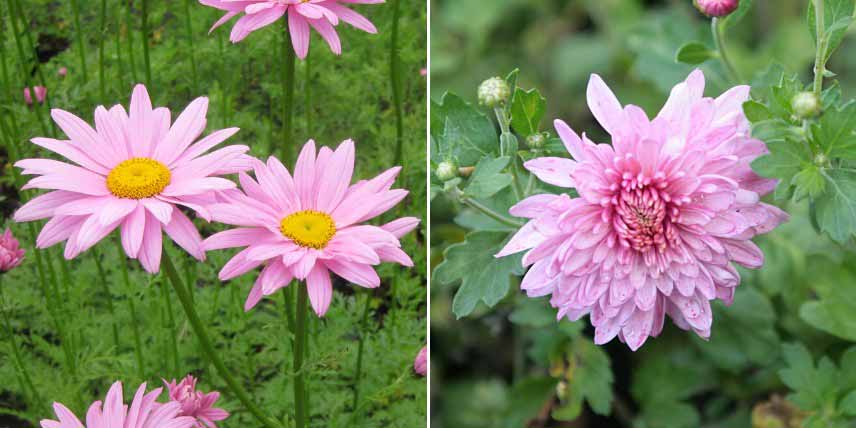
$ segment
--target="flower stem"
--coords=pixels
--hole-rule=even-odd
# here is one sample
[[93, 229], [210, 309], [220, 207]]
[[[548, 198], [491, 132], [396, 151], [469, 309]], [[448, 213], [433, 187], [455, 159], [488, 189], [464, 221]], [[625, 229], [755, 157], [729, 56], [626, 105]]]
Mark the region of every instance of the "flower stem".
[[105, 294], [107, 298], [107, 307], [113, 321], [112, 324], [112, 332], [115, 351], [118, 356], [120, 345], [118, 329], [113, 302], [113, 297], [110, 290], [109, 284], [101, 260], [101, 255], [97, 248], [93, 248], [93, 258], [95, 262], [97, 271], [101, 285], [103, 286]]
[[278, 424], [267, 416], [263, 412], [253, 401], [248, 394], [223, 363], [217, 352], [214, 348], [203, 324], [196, 312], [189, 295], [168, 253], [164, 251], [162, 258], [162, 266], [174, 289], [203, 350], [203, 354], [216, 369], [234, 395], [261, 424], [268, 428], [280, 428]]
[[292, 367], [294, 378], [293, 388], [294, 394], [296, 428], [303, 428], [307, 427], [305, 378], [304, 367], [303, 368], [306, 343], [306, 330], [308, 310], [308, 289], [307, 284], [301, 284], [297, 283], [297, 304], [295, 322], [295, 343], [293, 355], [293, 367]]
[[293, 117], [295, 78], [295, 53], [291, 44], [291, 38], [287, 26], [283, 32], [283, 59], [281, 77], [281, 81], [283, 92], [282, 114], [283, 132], [282, 136], [283, 140], [280, 150], [280, 154], [283, 158], [288, 159], [290, 149], [293, 145]]
[[133, 83], [138, 83], [139, 81], [136, 65], [134, 50], [133, 15], [132, 11], [133, 7], [133, 0], [125, 0], [126, 10], [125, 22], [127, 39], [126, 41], [129, 59], [129, 63], [132, 77], [133, 77]]
[[145, 67], [146, 85], [151, 87], [152, 81], [149, 47], [149, 24], [148, 20], [149, 10], [149, 0], [142, 0], [141, 16], [142, 28], [141, 27], [142, 35], [144, 63]]
[[359, 387], [362, 374], [362, 367], [363, 355], [366, 332], [366, 326], [372, 297], [367, 295], [364, 301], [364, 305], [358, 335], [359, 333], [358, 346], [356, 368], [354, 378], [353, 402], [352, 407], [353, 411], [356, 417], [359, 399]]
[[523, 226], [523, 223], [522, 223], [498, 213], [492, 209], [478, 201], [469, 197], [460, 197], [460, 202], [472, 208], [501, 223], [515, 228], [519, 228]]
[[[139, 322], [137, 316], [133, 297], [131, 295], [127, 300], [128, 304], [128, 308], [131, 318], [132, 333], [134, 341], [134, 348], [137, 365], [137, 375], [141, 381], [146, 379], [145, 372], [145, 361], [143, 356], [143, 352]], [[117, 248], [117, 254], [119, 258], [119, 264], [123, 280], [126, 290], [130, 290], [131, 286], [129, 276], [124, 250], [121, 243], [119, 235], [116, 235], [115, 241]]]
[[171, 300], [166, 286], [165, 281], [161, 281], [161, 292], [164, 303], [164, 309], [166, 313], [166, 328], [169, 332], [169, 342], [170, 352], [172, 355], [172, 374], [175, 376], [180, 376], [181, 372], [180, 371], [179, 353], [177, 343], [177, 334], [176, 325], [172, 308]]
[[98, 53], [99, 71], [99, 94], [101, 103], [106, 103], [105, 63], [104, 65], [105, 57], [105, 40], [107, 35], [106, 26], [106, 14], [107, 0], [101, 0], [100, 17], [99, 49]]
[[71, 4], [73, 11], [73, 22], [75, 30], [77, 34], [77, 50], [81, 67], [81, 73], [84, 85], [88, 84], [88, 73], [85, 55], [85, 48], [86, 40], [80, 23], [79, 0], [71, 0]]
[[823, 0], [812, 0], [814, 4], [816, 25], [816, 50], [814, 70], [814, 75], [813, 92], [819, 99], [822, 95], [823, 83], [826, 61], [826, 43], [827, 43], [825, 31], [825, 8]]
[[198, 95], [198, 76], [197, 65], [195, 57], [195, 49], [194, 36], [192, 22], [192, 13], [191, 2], [194, 0], [185, 0], [185, 23], [187, 31], [187, 35], [189, 44], [189, 53], [191, 65], [192, 88], [194, 97]]
[[732, 79], [738, 82], [742, 82], [741, 76], [731, 61], [725, 48], [725, 44], [723, 30], [723, 23], [718, 18], [714, 17], [711, 21], [711, 30], [716, 48], [719, 53], [719, 57]]
[[26, 67], [29, 57], [25, 55], [22, 42], [19, 36], [21, 33], [18, 20], [20, 17], [14, 0], [7, 0], [7, 4], [10, 14], [10, 20], [12, 27], [13, 37], [21, 68], [20, 71], [24, 77], [25, 83], [29, 89], [33, 99], [33, 110], [35, 111], [41, 131], [45, 134], [48, 134], [48, 129], [45, 125], [40, 103], [36, 100], [35, 93], [35, 83], [31, 77]]
[[400, 76], [400, 63], [398, 43], [399, 35], [400, 6], [401, 0], [394, 0], [391, 36], [390, 41], [390, 82], [391, 86], [395, 118], [396, 134], [396, 147], [394, 161], [393, 165], [398, 165], [402, 162], [403, 146], [403, 125], [402, 102]]
[[0, 283], [0, 311], [2, 311], [3, 321], [8, 337], [8, 341], [12, 350], [13, 358], [24, 383], [29, 390], [32, 398], [37, 406], [42, 407], [44, 404], [39, 393], [35, 387], [29, 374], [25, 366], [17, 340], [15, 338], [14, 330], [11, 324], [10, 318], [7, 309], [7, 305], [2, 285]]

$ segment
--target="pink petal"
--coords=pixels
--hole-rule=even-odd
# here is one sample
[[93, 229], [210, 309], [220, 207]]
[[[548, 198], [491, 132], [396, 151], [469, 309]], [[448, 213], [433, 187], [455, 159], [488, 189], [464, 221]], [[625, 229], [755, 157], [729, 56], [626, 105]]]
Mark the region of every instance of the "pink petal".
[[320, 264], [316, 264], [307, 277], [305, 286], [307, 287], [311, 305], [314, 310], [319, 317], [323, 317], [326, 313], [329, 307], [332, 297], [332, 285], [329, 273], [325, 267]]

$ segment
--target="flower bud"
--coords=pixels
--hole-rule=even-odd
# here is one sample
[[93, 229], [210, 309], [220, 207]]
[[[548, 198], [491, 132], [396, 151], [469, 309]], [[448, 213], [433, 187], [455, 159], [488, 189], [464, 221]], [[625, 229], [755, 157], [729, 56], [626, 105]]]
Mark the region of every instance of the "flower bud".
[[821, 103], [818, 97], [812, 92], [806, 91], [796, 94], [791, 101], [791, 105], [796, 116], [801, 119], [808, 119], [817, 116], [821, 110]]
[[455, 162], [450, 160], [440, 162], [435, 171], [436, 176], [442, 181], [448, 181], [453, 179], [458, 176], [458, 168]]
[[24, 250], [20, 248], [18, 240], [12, 235], [10, 230], [6, 229], [5, 233], [0, 236], [0, 271], [6, 272], [20, 265], [23, 260], [25, 252]]
[[497, 107], [502, 105], [507, 101], [510, 96], [510, 89], [508, 83], [503, 79], [499, 77], [494, 77], [484, 81], [478, 88], [478, 97], [479, 103], [491, 108]]
[[58, 71], [58, 75], [63, 78], [67, 76], [68, 71], [66, 67], [61, 67]]
[[531, 149], [538, 149], [543, 148], [546, 142], [546, 139], [543, 133], [537, 133], [529, 136], [526, 139], [527, 146]]
[[729, 15], [737, 9], [739, 5], [739, 0], [694, 0], [695, 7], [704, 14], [709, 17], [723, 17]]
[[414, 371], [419, 375], [424, 377], [427, 373], [428, 369], [428, 362], [427, 347], [423, 347], [418, 353], [414, 361], [413, 366]]

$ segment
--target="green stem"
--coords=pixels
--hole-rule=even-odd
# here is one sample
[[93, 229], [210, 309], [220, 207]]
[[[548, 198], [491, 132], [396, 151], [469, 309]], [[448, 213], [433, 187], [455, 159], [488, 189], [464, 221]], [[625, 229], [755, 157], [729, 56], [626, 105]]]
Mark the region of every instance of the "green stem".
[[88, 84], [88, 73], [85, 55], [85, 50], [86, 40], [80, 23], [79, 0], [71, 0], [71, 4], [73, 11], [73, 23], [77, 37], [77, 50], [81, 67], [81, 73], [84, 85]]
[[121, 14], [116, 13], [116, 18], [114, 36], [114, 47], [116, 55], [116, 62], [118, 66], [118, 74], [114, 81], [118, 83], [119, 88], [124, 88], [124, 82], [122, 80], [127, 76], [122, 54], [121, 35]]
[[106, 16], [107, 0], [101, 0], [100, 17], [100, 25], [99, 48], [98, 54], [99, 70], [99, 87], [100, 103], [107, 103], [106, 96], [105, 65], [104, 63], [105, 59], [105, 40], [107, 35], [106, 26]]
[[107, 280], [106, 274], [103, 268], [101, 260], [101, 256], [97, 248], [93, 248], [93, 259], [95, 260], [97, 272], [107, 298], [107, 302], [108, 310], [111, 316], [112, 324], [112, 329], [115, 352], [119, 355], [120, 344], [117, 323], [113, 301], [113, 297], [110, 290], [109, 283]]
[[825, 8], [823, 0], [813, 0], [815, 9], [816, 29], [816, 51], [814, 71], [814, 76], [813, 91], [819, 100], [822, 94], [826, 60], [826, 50], [825, 17]]
[[296, 56], [292, 46], [290, 34], [286, 26], [283, 32], [283, 58], [281, 78], [281, 82], [283, 91], [282, 118], [283, 125], [282, 144], [279, 152], [284, 159], [289, 159], [290, 150], [293, 145], [293, 114], [294, 100], [295, 78], [295, 66]]
[[195, 49], [194, 36], [192, 22], [192, 15], [191, 2], [194, 0], [185, 0], [185, 18], [186, 16], [185, 24], [187, 31], [189, 46], [189, 54], [191, 63], [192, 89], [195, 97], [198, 93], [198, 87], [199, 81], [198, 76], [197, 65], [195, 57]]
[[354, 378], [353, 402], [352, 407], [355, 417], [357, 412], [359, 399], [359, 387], [362, 374], [362, 368], [364, 345], [366, 333], [366, 327], [370, 306], [371, 298], [367, 294], [364, 304], [361, 320], [359, 327], [359, 333], [357, 357], [356, 368]]
[[145, 67], [146, 85], [151, 88], [152, 80], [149, 47], [149, 24], [148, 20], [149, 14], [149, 0], [142, 0], [141, 16], [142, 29], [141, 27], [144, 62]]
[[166, 313], [167, 330], [169, 331], [169, 342], [170, 352], [172, 355], [172, 374], [175, 376], [180, 376], [180, 370], [179, 353], [177, 343], [177, 331], [171, 301], [165, 281], [160, 281], [162, 298], [164, 303], [164, 309]]
[[[132, 333], [134, 341], [134, 348], [137, 365], [137, 373], [140, 380], [146, 379], [145, 372], [145, 364], [140, 329], [140, 325], [137, 316], [133, 296], [129, 296], [127, 299], [129, 313], [131, 317], [131, 321]], [[126, 290], [131, 291], [131, 286], [125, 253], [118, 234], [116, 235], [115, 242], [117, 249], [118, 261], [122, 275], [123, 282]]]
[[25, 366], [18, 343], [16, 339], [9, 315], [7, 311], [7, 304], [2, 284], [0, 284], [0, 306], [2, 306], [2, 313], [4, 324], [6, 328], [9, 343], [12, 350], [14, 361], [23, 380], [30, 392], [35, 404], [40, 407], [45, 406], [39, 393], [35, 387], [29, 374]]
[[139, 78], [138, 78], [134, 47], [133, 15], [132, 11], [133, 9], [133, 0], [125, 0], [126, 10], [126, 30], [127, 40], [126, 40], [129, 59], [129, 63], [134, 84], [139, 83]]
[[468, 197], [460, 197], [460, 202], [472, 208], [501, 223], [515, 228], [519, 228], [523, 226], [523, 223], [507, 217], [497, 212], [476, 200]]
[[725, 44], [723, 30], [723, 23], [718, 18], [714, 17], [711, 21], [711, 30], [716, 48], [719, 53], [719, 57], [732, 79], [738, 82], [742, 82], [741, 76], [731, 61], [726, 49]]
[[304, 106], [305, 128], [305, 136], [309, 137], [313, 135], [312, 132], [312, 95], [311, 91], [312, 87], [311, 64], [311, 55], [308, 53], [305, 59], [304, 90], [305, 105]]
[[399, 33], [400, 7], [401, 0], [394, 0], [393, 9], [392, 28], [390, 42], [390, 79], [395, 117], [396, 135], [396, 147], [394, 161], [393, 165], [398, 165], [402, 162], [403, 148], [403, 123], [402, 102], [400, 78], [400, 62], [398, 45]]
[[294, 394], [296, 428], [307, 428], [306, 401], [304, 362], [306, 339], [306, 329], [308, 310], [308, 288], [306, 284], [296, 284], [298, 291], [296, 316], [295, 321], [295, 344], [293, 354], [293, 367], [292, 367], [294, 378], [293, 388]]
[[48, 129], [45, 125], [40, 103], [36, 100], [35, 93], [35, 83], [31, 77], [26, 67], [29, 57], [25, 55], [22, 42], [19, 36], [21, 33], [18, 21], [20, 10], [16, 8], [17, 4], [14, 0], [7, 0], [7, 5], [10, 12], [10, 20], [12, 27], [13, 37], [21, 68], [21, 72], [25, 82], [31, 93], [33, 100], [33, 109], [36, 114], [40, 128], [43, 134], [48, 134]]
[[224, 51], [225, 37], [222, 32], [218, 32], [218, 55], [221, 60], [219, 61], [220, 69], [220, 73], [222, 97], [221, 101], [222, 105], [222, 122], [221, 127], [226, 128], [228, 125], [228, 84], [227, 80], [228, 78], [227, 71], [226, 56]]
[[197, 314], [191, 301], [190, 296], [181, 279], [167, 252], [164, 252], [162, 258], [162, 266], [174, 289], [203, 350], [203, 354], [216, 369], [234, 395], [259, 422], [268, 428], [280, 428], [278, 424], [263, 413], [223, 363], [212, 343], [202, 322]]

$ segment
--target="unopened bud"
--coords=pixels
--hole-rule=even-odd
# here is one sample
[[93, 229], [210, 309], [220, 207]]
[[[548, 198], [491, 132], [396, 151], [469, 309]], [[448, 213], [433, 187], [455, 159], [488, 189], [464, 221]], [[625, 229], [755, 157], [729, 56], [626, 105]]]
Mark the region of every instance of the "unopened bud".
[[697, 9], [709, 17], [723, 17], [729, 15], [737, 9], [739, 5], [739, 0], [694, 0], [694, 4]]
[[821, 110], [821, 103], [818, 97], [812, 92], [805, 91], [807, 92], [801, 92], [795, 95], [791, 101], [791, 105], [796, 116], [801, 119], [811, 118], [817, 116]]
[[537, 133], [531, 135], [527, 137], [526, 142], [528, 147], [532, 149], [538, 149], [543, 148], [546, 142], [546, 139], [543, 133]]
[[503, 79], [499, 77], [493, 77], [482, 82], [478, 89], [478, 97], [479, 103], [491, 108], [497, 107], [502, 105], [507, 101], [510, 96], [510, 89], [508, 83]]
[[458, 168], [454, 161], [444, 161], [440, 162], [435, 171], [436, 176], [442, 181], [448, 181], [453, 179], [458, 176]]

